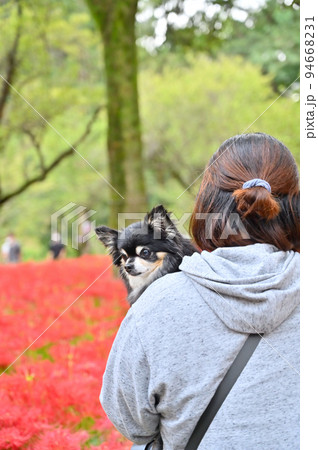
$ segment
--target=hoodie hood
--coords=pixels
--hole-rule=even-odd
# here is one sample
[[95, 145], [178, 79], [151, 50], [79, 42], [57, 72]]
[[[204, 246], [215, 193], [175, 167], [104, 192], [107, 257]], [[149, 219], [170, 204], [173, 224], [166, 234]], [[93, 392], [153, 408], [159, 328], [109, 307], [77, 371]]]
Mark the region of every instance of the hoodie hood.
[[210, 253], [204, 250], [201, 254], [195, 253], [191, 257], [185, 256], [180, 267], [181, 271], [193, 281], [195, 287], [208, 305], [227, 327], [238, 332], [249, 333], [267, 333], [273, 330], [285, 320], [299, 304], [299, 254], [292, 251], [282, 251], [269, 244], [255, 244], [241, 247], [231, 247], [219, 248]]

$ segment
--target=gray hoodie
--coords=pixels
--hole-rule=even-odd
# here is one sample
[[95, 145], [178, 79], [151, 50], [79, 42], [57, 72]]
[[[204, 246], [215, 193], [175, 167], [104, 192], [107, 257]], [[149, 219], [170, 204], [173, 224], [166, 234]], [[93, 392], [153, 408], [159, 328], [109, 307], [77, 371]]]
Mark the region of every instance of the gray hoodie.
[[107, 363], [100, 399], [105, 412], [120, 432], [135, 443], [146, 444], [160, 432], [166, 450], [183, 450], [196, 424], [228, 369], [250, 333], [264, 333], [264, 337], [223, 404], [200, 445], [199, 450], [247, 449], [299, 449], [299, 253], [280, 251], [268, 244], [256, 244], [243, 247], [220, 248], [211, 253], [205, 251], [183, 259], [181, 272], [170, 274], [154, 282], [130, 309], [119, 330]]

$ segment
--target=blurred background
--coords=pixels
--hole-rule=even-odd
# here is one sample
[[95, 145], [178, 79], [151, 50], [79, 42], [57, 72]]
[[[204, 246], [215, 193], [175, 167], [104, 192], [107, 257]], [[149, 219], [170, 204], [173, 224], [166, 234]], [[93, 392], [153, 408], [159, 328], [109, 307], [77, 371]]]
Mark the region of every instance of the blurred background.
[[[191, 210], [200, 180], [195, 181], [211, 156], [225, 139], [239, 133], [260, 131], [269, 133], [285, 143], [299, 161], [299, 1], [285, 0], [168, 0], [38, 0], [34, 2], [19, 0], [0, 0], [2, 45], [0, 51], [0, 244], [4, 243], [10, 233], [20, 243], [22, 260], [47, 258], [51, 237], [51, 216], [70, 203], [96, 212], [93, 217], [96, 223], [116, 225], [118, 212], [145, 212], [155, 204], [162, 203], [178, 217]], [[96, 253], [105, 251], [95, 239], [91, 239], [85, 251]], [[66, 256], [75, 256], [82, 251], [66, 246]]]

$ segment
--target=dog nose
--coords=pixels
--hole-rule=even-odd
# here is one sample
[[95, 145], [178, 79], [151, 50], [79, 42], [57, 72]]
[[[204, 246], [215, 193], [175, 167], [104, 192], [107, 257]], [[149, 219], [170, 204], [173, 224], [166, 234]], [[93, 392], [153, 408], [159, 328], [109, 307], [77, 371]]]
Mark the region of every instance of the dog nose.
[[125, 270], [129, 273], [132, 271], [134, 266], [133, 267], [133, 263], [129, 263], [125, 264]]

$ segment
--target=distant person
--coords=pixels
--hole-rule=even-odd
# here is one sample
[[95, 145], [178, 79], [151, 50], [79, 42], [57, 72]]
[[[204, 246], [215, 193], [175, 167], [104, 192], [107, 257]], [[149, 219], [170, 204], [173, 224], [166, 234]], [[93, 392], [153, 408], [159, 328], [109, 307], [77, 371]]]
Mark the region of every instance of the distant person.
[[61, 241], [61, 237], [59, 233], [54, 233], [53, 235], [52, 233], [51, 241], [49, 247], [49, 255], [50, 259], [56, 260], [64, 258], [66, 254], [65, 246]]
[[20, 243], [16, 240], [14, 233], [10, 233], [6, 238], [4, 243], [3, 244], [1, 249], [2, 255], [2, 257], [5, 263], [17, 263], [21, 261], [21, 247]]
[[9, 262], [8, 261], [10, 246], [10, 240], [8, 235], [5, 239], [5, 240], [1, 247], [1, 253], [2, 261], [5, 263]]

